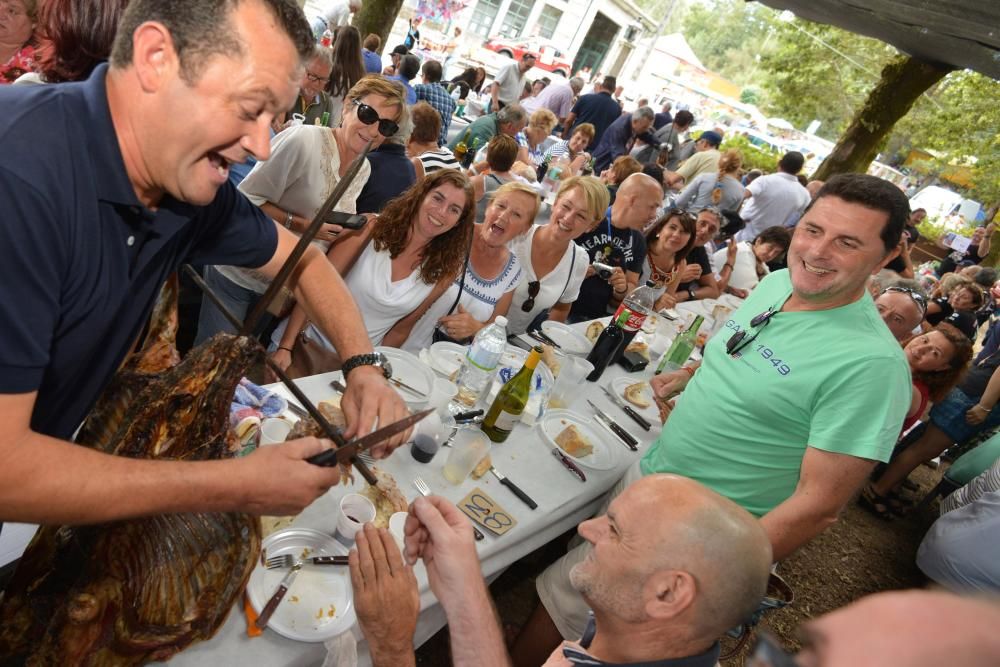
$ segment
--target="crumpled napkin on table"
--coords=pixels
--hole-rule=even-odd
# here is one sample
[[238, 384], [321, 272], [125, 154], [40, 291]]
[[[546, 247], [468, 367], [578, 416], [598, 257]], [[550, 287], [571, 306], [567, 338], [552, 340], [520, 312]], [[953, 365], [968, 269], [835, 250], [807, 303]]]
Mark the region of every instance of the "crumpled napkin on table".
[[230, 427], [235, 430], [243, 449], [240, 455], [244, 455], [256, 448], [262, 419], [279, 416], [287, 409], [286, 399], [276, 393], [255, 384], [246, 378], [242, 378], [236, 388], [230, 411]]
[[356, 667], [358, 663], [358, 656], [357, 647], [358, 641], [354, 634], [353, 630], [350, 629], [326, 641], [324, 644], [327, 650], [327, 655], [323, 663], [322, 667]]

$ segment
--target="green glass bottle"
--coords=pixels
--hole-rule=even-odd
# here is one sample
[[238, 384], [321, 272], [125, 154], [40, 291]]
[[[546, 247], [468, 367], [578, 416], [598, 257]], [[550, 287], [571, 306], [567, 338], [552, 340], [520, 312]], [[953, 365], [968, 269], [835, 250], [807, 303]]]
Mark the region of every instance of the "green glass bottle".
[[680, 369], [687, 361], [695, 347], [698, 331], [704, 319], [702, 315], [698, 315], [688, 329], [678, 334], [668, 351], [663, 356], [656, 369], [655, 374]]
[[519, 423], [529, 397], [533, 375], [542, 353], [542, 348], [536, 345], [530, 353], [524, 365], [516, 375], [502, 387], [485, 415], [481, 428], [493, 442], [498, 443], [505, 441], [515, 426]]

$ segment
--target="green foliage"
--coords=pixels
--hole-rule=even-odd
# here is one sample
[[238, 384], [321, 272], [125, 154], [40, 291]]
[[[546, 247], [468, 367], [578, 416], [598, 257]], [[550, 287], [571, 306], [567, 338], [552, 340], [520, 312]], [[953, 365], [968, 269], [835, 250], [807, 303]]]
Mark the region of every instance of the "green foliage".
[[740, 102], [746, 104], [751, 104], [755, 105], [759, 103], [761, 94], [760, 89], [755, 86], [749, 86], [742, 89], [740, 96]]
[[731, 149], [736, 149], [740, 151], [743, 157], [743, 168], [745, 172], [753, 169], [759, 169], [766, 173], [772, 173], [777, 170], [777, 163], [781, 156], [778, 152], [760, 148], [750, 143], [745, 136], [738, 135], [731, 135], [726, 138], [720, 148], [722, 152]]
[[846, 128], [858, 108], [863, 104], [869, 92], [880, 79], [880, 72], [888, 61], [899, 54], [894, 48], [876, 40], [847, 32], [836, 27], [813, 23], [796, 18], [790, 22], [774, 21], [774, 47], [761, 57], [763, 75], [760, 82], [767, 94], [765, 109], [769, 115], [785, 118], [798, 127], [804, 127], [815, 119], [821, 122], [818, 135], [834, 142]]
[[687, 9], [682, 21], [682, 32], [692, 49], [706, 67], [739, 84], [752, 83], [757, 64], [756, 57], [761, 44], [766, 40], [767, 30], [773, 11], [757, 3], [748, 3], [743, 0], [710, 0], [709, 2], [693, 3]]
[[927, 239], [936, 243], [945, 234], [949, 232], [953, 232], [962, 236], [971, 237], [976, 227], [969, 225], [960, 225], [956, 227], [954, 224], [947, 224], [944, 219], [927, 216], [917, 227], [922, 237]]

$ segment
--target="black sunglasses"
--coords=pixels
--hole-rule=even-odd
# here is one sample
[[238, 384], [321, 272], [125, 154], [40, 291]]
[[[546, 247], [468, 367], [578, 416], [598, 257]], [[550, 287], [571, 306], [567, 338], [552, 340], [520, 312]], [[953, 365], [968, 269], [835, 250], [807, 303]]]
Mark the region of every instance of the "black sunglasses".
[[351, 101], [357, 108], [357, 116], [360, 121], [366, 125], [370, 125], [378, 123], [378, 131], [384, 137], [391, 137], [398, 131], [399, 127], [398, 123], [392, 120], [380, 118], [377, 111], [369, 105], [362, 103], [358, 98]]
[[925, 296], [921, 293], [910, 288], [899, 286], [891, 286], [886, 288], [882, 291], [882, 295], [888, 292], [896, 292], [905, 294], [911, 298], [920, 309], [922, 313], [925, 313], [927, 308], [927, 301]]
[[540, 281], [535, 280], [528, 283], [528, 291], [529, 297], [522, 305], [522, 312], [530, 312], [534, 307], [536, 297], [540, 289]]
[[[760, 335], [760, 330], [755, 331], [752, 336], [748, 336], [748, 329], [744, 329], [733, 334], [726, 343], [726, 348], [727, 354], [734, 356], [753, 342]], [[772, 307], [766, 311], [759, 314], [750, 321], [750, 328], [756, 329], [759, 327], [766, 326], [777, 312], [776, 308]]]

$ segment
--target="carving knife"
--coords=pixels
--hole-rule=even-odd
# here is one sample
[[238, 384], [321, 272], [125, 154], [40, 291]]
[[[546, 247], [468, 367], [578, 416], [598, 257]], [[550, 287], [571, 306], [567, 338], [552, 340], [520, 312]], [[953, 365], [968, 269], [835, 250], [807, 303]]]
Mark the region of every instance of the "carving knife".
[[416, 413], [398, 421], [378, 429], [363, 437], [352, 440], [342, 447], [324, 451], [305, 460], [311, 463], [322, 466], [333, 466], [347, 461], [361, 452], [391, 437], [408, 429], [433, 412], [433, 408]]
[[651, 424], [646, 420], [619, 396], [607, 387], [602, 385], [602, 389], [611, 400], [620, 408], [634, 421], [642, 428], [646, 431], [650, 431]]

